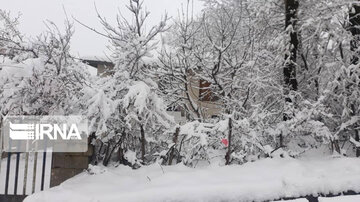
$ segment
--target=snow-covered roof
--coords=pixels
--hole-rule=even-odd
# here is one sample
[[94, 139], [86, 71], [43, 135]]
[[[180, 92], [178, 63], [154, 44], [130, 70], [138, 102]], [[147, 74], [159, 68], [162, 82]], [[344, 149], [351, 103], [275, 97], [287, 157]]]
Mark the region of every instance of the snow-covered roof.
[[84, 61], [98, 61], [110, 63], [113, 63], [113, 58], [102, 56], [86, 56], [79, 58]]

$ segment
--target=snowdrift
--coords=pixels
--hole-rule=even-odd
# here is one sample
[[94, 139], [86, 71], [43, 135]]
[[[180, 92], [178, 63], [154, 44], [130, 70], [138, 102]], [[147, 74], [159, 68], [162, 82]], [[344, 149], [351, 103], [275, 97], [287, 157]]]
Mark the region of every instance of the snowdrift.
[[334, 194], [349, 190], [360, 192], [360, 159], [352, 158], [341, 158], [328, 157], [319, 159], [266, 159], [241, 165], [223, 166], [211, 166], [200, 168], [188, 168], [183, 165], [169, 166], [152, 165], [133, 170], [128, 167], [122, 166], [106, 168], [99, 166], [91, 166], [89, 170], [65, 182], [59, 186], [46, 191], [40, 192], [25, 199], [25, 202], [96, 202], [117, 202], [122, 201], [126, 202], [161, 201], [182, 201], [186, 202], [199, 201], [265, 201], [278, 199], [284, 197], [297, 197], [319, 193], [326, 194], [330, 193]]

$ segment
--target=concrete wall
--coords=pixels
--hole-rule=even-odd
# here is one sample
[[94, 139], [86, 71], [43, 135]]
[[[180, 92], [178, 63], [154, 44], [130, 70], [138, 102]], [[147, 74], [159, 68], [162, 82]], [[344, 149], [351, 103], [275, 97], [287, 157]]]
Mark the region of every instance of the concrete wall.
[[93, 146], [89, 145], [89, 149], [88, 152], [80, 153], [53, 153], [52, 162], [51, 172], [50, 187], [52, 187], [56, 186], [60, 184], [66, 180], [82, 172], [87, 169], [90, 162], [90, 157], [92, 156], [93, 152]]

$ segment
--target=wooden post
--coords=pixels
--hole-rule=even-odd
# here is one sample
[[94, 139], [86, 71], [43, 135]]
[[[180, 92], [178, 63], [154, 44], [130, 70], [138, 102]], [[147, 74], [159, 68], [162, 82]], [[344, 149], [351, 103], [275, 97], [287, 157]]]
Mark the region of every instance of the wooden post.
[[226, 163], [224, 164], [228, 165], [230, 164], [231, 156], [232, 150], [231, 152], [232, 138], [232, 118], [229, 118], [228, 123], [228, 150], [225, 157]]
[[141, 154], [142, 162], [145, 163], [145, 152], [146, 154], [145, 150], [145, 146], [146, 142], [145, 133], [143, 126], [144, 125], [140, 125], [141, 139]]

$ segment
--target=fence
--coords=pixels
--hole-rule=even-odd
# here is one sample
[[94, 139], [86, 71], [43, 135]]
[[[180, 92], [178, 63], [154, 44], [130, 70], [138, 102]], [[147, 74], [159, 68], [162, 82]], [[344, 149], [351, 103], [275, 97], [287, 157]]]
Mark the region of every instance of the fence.
[[46, 152], [18, 153], [3, 153], [0, 158], [0, 202], [20, 202], [28, 195], [32, 194], [39, 191], [45, 190], [57, 185], [81, 172], [88, 167], [89, 159], [92, 153], [92, 149], [91, 147], [87, 153], [53, 153], [50, 151]]
[[52, 156], [52, 152], [41, 152], [39, 153], [4, 153], [1, 155], [0, 176], [0, 201], [8, 202], [17, 201], [21, 201], [27, 195], [49, 188], [50, 186]]

